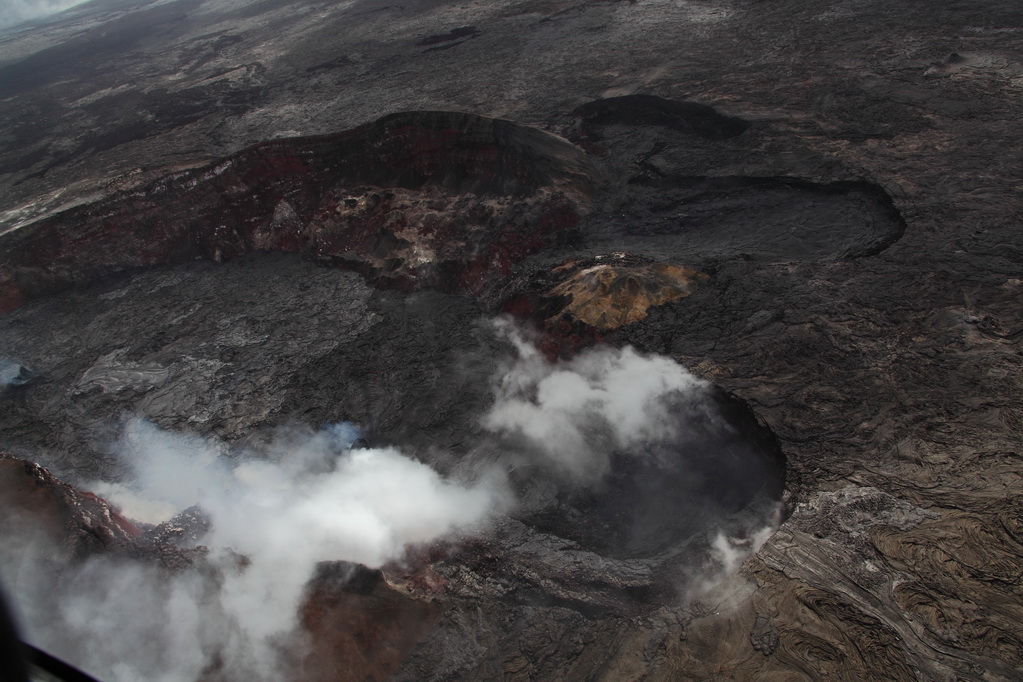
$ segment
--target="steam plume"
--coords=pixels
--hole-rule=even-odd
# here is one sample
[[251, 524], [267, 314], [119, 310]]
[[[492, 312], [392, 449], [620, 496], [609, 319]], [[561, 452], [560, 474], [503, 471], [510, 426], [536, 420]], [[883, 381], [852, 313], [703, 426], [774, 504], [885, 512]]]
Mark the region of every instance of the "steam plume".
[[[349, 425], [330, 427], [298, 440], [292, 432], [270, 447], [279, 458], [228, 464], [223, 443], [163, 431], [138, 419], [128, 422], [119, 450], [132, 476], [127, 484], [95, 486], [128, 515], [153, 520], [198, 504], [213, 522], [202, 542], [210, 547], [211, 574], [190, 571], [170, 576], [154, 568], [95, 558], [79, 568], [65, 570], [61, 580], [68, 587], [55, 599], [36, 592], [34, 611], [26, 614], [29, 634], [39, 645], [77, 662], [109, 682], [148, 680], [193, 680], [212, 666], [224, 669], [229, 679], [283, 680], [281, 651], [295, 648], [298, 613], [304, 586], [320, 561], [345, 560], [376, 567], [401, 557], [406, 548], [482, 522], [502, 501], [498, 486], [489, 480], [466, 486], [444, 480], [435, 471], [392, 448], [350, 449], [357, 434]], [[8, 580], [22, 578], [17, 591], [25, 592], [24, 579], [33, 573], [24, 561], [45, 563], [46, 547], [38, 546], [31, 552], [3, 558]]]
[[35, 373], [26, 367], [12, 360], [5, 358], [0, 358], [0, 391], [7, 388], [23, 386], [31, 381], [35, 377]]
[[556, 364], [550, 362], [508, 320], [497, 322], [498, 331], [514, 345], [518, 356], [506, 369], [496, 387], [496, 402], [481, 422], [486, 429], [517, 438], [530, 449], [541, 454], [561, 472], [573, 478], [592, 482], [606, 474], [613, 451], [641, 452], [644, 445], [676, 438], [682, 425], [671, 415], [672, 406], [683, 400], [699, 400], [707, 383], [667, 357], [641, 354], [630, 347], [622, 348], [598, 347], [586, 350], [567, 362]]
[[60, 12], [85, 2], [87, 0], [6, 0], [3, 4], [3, 10], [0, 14], [0, 31], [30, 20], [36, 19]]

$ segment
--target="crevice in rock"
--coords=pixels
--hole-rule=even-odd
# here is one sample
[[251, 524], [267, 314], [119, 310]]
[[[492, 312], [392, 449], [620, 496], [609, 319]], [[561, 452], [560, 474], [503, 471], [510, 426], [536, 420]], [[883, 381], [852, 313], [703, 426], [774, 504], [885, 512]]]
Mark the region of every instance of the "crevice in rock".
[[438, 47], [430, 47], [426, 52], [442, 49], [446, 49], [454, 46], [465, 40], [475, 37], [480, 33], [475, 26], [464, 26], [452, 29], [447, 34], [439, 34], [427, 36], [416, 43], [417, 46], [440, 46]]

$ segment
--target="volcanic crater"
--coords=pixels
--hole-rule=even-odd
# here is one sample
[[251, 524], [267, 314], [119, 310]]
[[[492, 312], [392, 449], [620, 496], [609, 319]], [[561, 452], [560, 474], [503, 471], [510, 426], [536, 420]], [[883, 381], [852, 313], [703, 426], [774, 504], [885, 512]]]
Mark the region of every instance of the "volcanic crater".
[[[501, 452], [514, 445], [480, 431], [499, 359], [512, 352], [480, 322], [503, 311], [536, 328], [536, 345], [555, 367], [592, 347], [621, 345], [626, 331], [655, 310], [684, 307], [691, 292], [715, 285], [715, 271], [722, 259], [835, 259], [876, 254], [900, 235], [903, 222], [882, 189], [859, 180], [822, 184], [796, 178], [686, 177], [660, 170], [655, 155], [692, 137], [717, 142], [741, 135], [750, 126], [705, 107], [647, 97], [580, 109], [589, 143], [603, 145], [597, 157], [552, 134], [505, 121], [449, 112], [402, 112], [336, 135], [267, 142], [201, 168], [128, 177], [101, 199], [13, 224], [0, 238], [4, 292], [0, 342], [7, 353], [40, 375], [17, 399], [2, 403], [7, 452], [42, 460], [73, 483], [121, 475], [109, 449], [125, 413], [145, 418], [160, 426], [224, 438], [238, 452], [258, 450], [273, 425], [350, 422], [362, 426], [370, 445], [399, 445], [448, 475], [468, 481], [496, 462], [505, 467], [515, 504], [481, 533], [460, 536], [444, 549], [415, 552], [368, 581], [332, 584], [324, 567], [311, 585], [303, 621], [313, 632], [315, 658], [359, 647], [328, 623], [357, 621], [403, 651], [365, 669], [393, 671], [407, 659], [421, 666], [433, 640], [455, 627], [451, 619], [482, 602], [518, 609], [568, 609], [586, 621], [646, 614], [684, 604], [732, 560], [714, 551], [745, 555], [779, 520], [786, 463], [777, 439], [746, 403], [713, 385], [671, 404], [671, 435], [610, 452], [607, 474], [581, 483], [527, 457], [504, 461]], [[162, 558], [164, 565], [189, 566], [200, 558], [166, 559], [189, 549], [171, 535], [150, 532], [144, 549], [128, 537], [110, 541], [106, 549]], [[639, 137], [667, 135], [624, 176], [608, 170], [634, 157]], [[377, 601], [410, 615], [374, 626]], [[314, 678], [328, 668], [307, 662], [304, 673]]]
[[[814, 2], [807, 0], [490, 0], [483, 2], [96, 0], [38, 21], [0, 30], [0, 304], [0, 376], [8, 382], [0, 407], [5, 505], [0, 570], [26, 621], [26, 638], [110, 681], [148, 679], [357, 679], [777, 679], [1018, 680], [1023, 670], [1020, 341], [1023, 324], [1018, 163], [1023, 26], [1016, 0]], [[603, 479], [580, 487], [541, 452], [558, 434], [528, 444], [485, 430], [480, 422], [516, 352], [489, 320], [510, 314], [545, 372], [565, 371], [593, 353], [673, 359], [699, 377], [728, 430], [713, 432], [764, 465], [764, 492], [748, 496], [754, 477], [733, 476], [736, 513], [687, 542], [690, 520], [648, 518], [677, 509], [670, 482], [691, 483], [663, 452], [601, 446]], [[201, 543], [232, 526], [212, 502], [151, 526], [111, 508], [117, 484], [131, 483], [131, 461], [117, 445], [132, 428], [249, 473], [285, 464], [284, 450], [320, 454], [298, 499], [308, 506], [331, 466], [389, 461], [462, 501], [486, 500], [490, 523], [411, 545], [402, 561], [356, 567], [325, 551], [298, 586], [277, 574], [271, 590], [237, 590], [265, 602], [290, 592], [301, 605], [264, 612], [232, 630], [222, 590], [343, 535], [317, 532], [354, 514], [290, 516], [296, 507], [247, 508], [228, 552]], [[324, 510], [381, 487], [389, 478], [315, 501]], [[479, 485], [500, 456], [507, 500]], [[247, 639], [245, 632], [296, 627], [312, 637]], [[270, 551], [247, 540], [274, 528], [288, 551]], [[217, 632], [261, 643], [239, 659]], [[381, 512], [418, 499], [407, 482]], [[245, 663], [262, 654], [285, 666], [286, 675]], [[701, 416], [680, 407], [675, 424]], [[368, 447], [346, 438], [358, 426]], [[614, 435], [606, 421], [587, 433]], [[436, 508], [418, 503], [415, 522]], [[103, 495], [81, 492], [104, 481]]]

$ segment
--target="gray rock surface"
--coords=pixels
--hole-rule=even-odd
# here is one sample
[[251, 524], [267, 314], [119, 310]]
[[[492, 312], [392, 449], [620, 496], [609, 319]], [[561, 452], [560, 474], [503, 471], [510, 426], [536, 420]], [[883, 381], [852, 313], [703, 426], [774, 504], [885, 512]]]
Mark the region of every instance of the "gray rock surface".
[[[644, 0], [629, 3], [543, 0], [395, 5], [369, 0], [333, 4], [181, 0], [84, 5], [62, 19], [0, 35], [0, 209], [5, 230], [67, 207], [145, 186], [172, 168], [194, 168], [267, 139], [340, 131], [397, 110], [452, 110], [506, 118], [561, 135], [588, 151], [609, 182], [579, 255], [627, 249], [657, 260], [678, 260], [711, 276], [688, 296], [650, 310], [646, 319], [607, 335], [607, 341], [669, 354], [746, 402], [776, 436], [786, 457], [788, 516], [781, 528], [735, 577], [689, 603], [658, 605], [644, 614], [586, 611], [577, 604], [502, 603], [494, 586], [456, 599], [395, 675], [403, 679], [1019, 679], [1023, 673], [1023, 507], [1019, 502], [1020, 385], [1021, 285], [1019, 122], [1023, 81], [1023, 9], [1015, 2]], [[436, 367], [461, 361], [444, 348], [480, 348], [475, 327], [431, 324], [437, 317], [487, 315], [574, 252], [568, 248], [527, 259], [478, 301], [424, 290], [411, 298], [373, 290], [355, 274], [279, 263], [279, 279], [245, 276], [246, 260], [222, 270], [227, 283], [180, 290], [213, 263], [160, 270], [39, 301], [2, 318], [0, 352], [40, 373], [23, 397], [2, 404], [5, 448], [38, 459], [74, 480], [80, 466], [105, 467], [101, 449], [122, 409], [237, 440], [250, 428], [293, 419], [375, 418], [377, 431], [398, 440], [415, 424], [452, 442], [469, 426], [468, 410], [434, 419], [435, 401], [396, 396], [381, 387], [393, 380], [418, 382], [439, 395], [452, 390]], [[711, 138], [644, 117], [591, 123], [571, 112], [593, 100], [636, 93], [696, 102], [751, 123], [739, 136]], [[446, 344], [374, 346], [373, 363], [355, 363], [344, 351], [371, 324], [399, 338], [436, 335]], [[152, 299], [153, 328], [139, 309], [120, 319], [115, 297], [136, 289]], [[714, 234], [671, 236], [695, 190], [702, 201], [686, 217]], [[266, 284], [281, 303], [255, 320], [245, 314]], [[302, 402], [313, 388], [344, 399]], [[550, 563], [535, 578], [556, 583]], [[639, 228], [662, 240], [628, 239]], [[486, 368], [488, 351], [469, 357]]]

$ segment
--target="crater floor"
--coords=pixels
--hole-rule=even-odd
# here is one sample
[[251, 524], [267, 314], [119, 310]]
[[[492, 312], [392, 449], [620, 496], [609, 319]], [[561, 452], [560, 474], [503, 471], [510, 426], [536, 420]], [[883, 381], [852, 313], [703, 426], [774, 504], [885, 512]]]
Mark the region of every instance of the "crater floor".
[[[425, 291], [409, 293], [372, 288], [361, 275], [304, 261], [294, 254], [256, 253], [226, 263], [203, 262], [153, 268], [40, 299], [7, 314], [0, 325], [0, 345], [35, 372], [24, 385], [10, 387], [0, 407], [6, 454], [45, 462], [52, 473], [87, 490], [103, 490], [96, 482], [131, 481], [120, 446], [127, 419], [143, 418], [168, 433], [199, 434], [220, 439], [237, 457], [260, 453], [284, 426], [302, 433], [325, 423], [357, 423], [365, 447], [396, 446], [456, 480], [472, 479], [473, 472], [498, 470], [507, 476], [511, 500], [505, 509], [481, 528], [415, 551], [409, 558], [356, 578], [320, 565], [301, 609], [313, 641], [301, 679], [335, 679], [329, 660], [337, 658], [347, 671], [394, 672], [421, 639], [453, 635], [445, 621], [483, 607], [527, 623], [539, 612], [566, 612], [597, 624], [614, 617], [630, 620], [688, 604], [703, 582], [718, 580], [729, 568], [713, 551], [722, 542], [744, 557], [753, 536], [776, 528], [785, 461], [775, 438], [744, 403], [711, 386], [670, 398], [667, 433], [610, 452], [607, 474], [577, 479], [480, 426], [495, 400], [493, 385], [513, 356], [512, 347], [494, 333], [487, 308], [471, 296]], [[100, 541], [80, 551], [136, 555], [187, 571], [195, 550], [180, 536], [196, 522], [189, 511], [154, 529], [130, 518], [109, 529], [91, 498], [28, 468], [20, 477], [14, 460], [2, 460], [10, 471], [0, 491], [17, 524], [0, 526], [10, 540], [37, 522], [18, 516], [23, 511], [56, 526], [61, 546], [71, 545], [43, 502], [26, 503], [21, 488], [36, 485], [59, 492], [56, 512], [65, 527], [103, 528]], [[367, 637], [402, 648], [402, 656], [375, 661]], [[61, 647], [58, 652], [77, 661], [75, 649]], [[192, 542], [204, 541], [200, 524]]]

